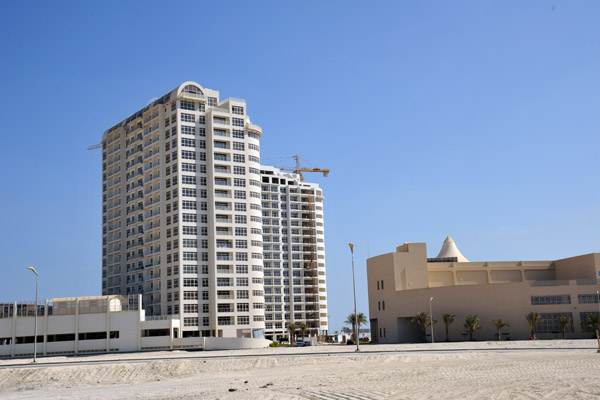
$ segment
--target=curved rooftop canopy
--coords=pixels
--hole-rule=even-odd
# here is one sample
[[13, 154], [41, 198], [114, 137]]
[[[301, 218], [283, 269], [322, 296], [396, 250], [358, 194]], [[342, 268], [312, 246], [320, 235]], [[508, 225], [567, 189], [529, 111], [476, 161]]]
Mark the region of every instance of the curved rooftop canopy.
[[183, 92], [188, 93], [204, 95], [201, 89], [197, 86], [192, 84], [188, 84], [183, 88]]
[[464, 257], [457, 247], [455, 243], [451, 237], [447, 236], [439, 253], [436, 258], [456, 258], [458, 262], [469, 262], [469, 260]]

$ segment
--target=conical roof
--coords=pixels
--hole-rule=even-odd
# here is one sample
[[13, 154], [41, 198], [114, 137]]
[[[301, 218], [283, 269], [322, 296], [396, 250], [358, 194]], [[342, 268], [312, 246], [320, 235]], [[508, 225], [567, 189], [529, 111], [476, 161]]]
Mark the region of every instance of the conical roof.
[[447, 236], [439, 253], [437, 258], [448, 258], [453, 257], [457, 258], [457, 262], [470, 262], [462, 254], [458, 249], [455, 243], [451, 237]]

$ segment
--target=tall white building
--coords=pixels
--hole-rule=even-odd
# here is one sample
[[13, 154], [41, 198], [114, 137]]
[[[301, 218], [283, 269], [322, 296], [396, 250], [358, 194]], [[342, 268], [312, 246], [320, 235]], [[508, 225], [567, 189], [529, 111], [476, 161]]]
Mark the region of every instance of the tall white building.
[[287, 323], [306, 324], [308, 334], [327, 334], [328, 328], [323, 213], [323, 193], [318, 184], [303, 182], [300, 175], [285, 173], [274, 167], [261, 166], [262, 182], [262, 218], [264, 271], [265, 317], [266, 337], [273, 340], [279, 337], [288, 336]]
[[[143, 306], [148, 315], [182, 315], [182, 336], [261, 337], [265, 327], [260, 161], [259, 144], [262, 129], [249, 121], [244, 100], [232, 98], [220, 100], [218, 91], [207, 89], [194, 82], [186, 82], [107, 130], [102, 137], [103, 204], [102, 291], [105, 295], [143, 294]], [[303, 304], [302, 318], [307, 315]]]

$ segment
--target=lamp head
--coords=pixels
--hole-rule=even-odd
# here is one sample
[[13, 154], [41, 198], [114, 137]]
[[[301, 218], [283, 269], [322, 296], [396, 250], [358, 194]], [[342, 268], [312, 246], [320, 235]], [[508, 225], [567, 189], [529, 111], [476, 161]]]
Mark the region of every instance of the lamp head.
[[430, 302], [435, 298], [433, 297], [431, 297], [430, 300]]
[[32, 271], [36, 276], [39, 276], [38, 272], [34, 269], [36, 268], [29, 266], [31, 267], [27, 267], [27, 269]]
[[349, 246], [352, 253], [353, 253], [354, 244], [351, 242], [350, 241]]

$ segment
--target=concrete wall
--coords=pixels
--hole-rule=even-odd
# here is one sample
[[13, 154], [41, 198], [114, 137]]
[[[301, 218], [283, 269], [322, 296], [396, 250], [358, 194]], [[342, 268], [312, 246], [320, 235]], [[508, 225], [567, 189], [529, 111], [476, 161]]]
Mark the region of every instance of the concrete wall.
[[[42, 316], [38, 317], [38, 336], [43, 336], [59, 334], [75, 334], [76, 340], [55, 342], [39, 341], [37, 345], [37, 356], [60, 354], [69, 354], [115, 352], [127, 352], [149, 350], [191, 349], [225, 350], [268, 347], [270, 341], [263, 339], [239, 338], [205, 338], [201, 337], [173, 338], [174, 329], [180, 329], [180, 321], [175, 319], [143, 320], [143, 310], [135, 311], [76, 315]], [[33, 336], [34, 328], [34, 317], [0, 318], [0, 337], [12, 339], [12, 344], [0, 345], [0, 357], [10, 357], [29, 356], [33, 355], [34, 347], [33, 343], [17, 344], [13, 338]], [[78, 340], [78, 334], [88, 332], [110, 332], [119, 331], [119, 337], [111, 339], [108, 333], [106, 339]], [[142, 330], [150, 329], [169, 329], [170, 335], [141, 337]]]
[[[37, 348], [38, 355], [67, 354], [73, 354], [91, 352], [121, 351], [122, 352], [141, 350], [141, 342], [140, 337], [142, 324], [149, 324], [141, 320], [143, 316], [143, 310], [138, 311], [130, 311], [106, 313], [38, 316], [38, 335], [46, 339], [48, 335], [67, 334], [75, 334], [75, 340], [71, 341], [49, 342], [45, 340], [38, 341]], [[34, 330], [34, 317], [0, 318], [0, 337], [10, 338], [27, 337], [33, 336]], [[13, 338], [13, 343], [9, 345], [0, 345], [0, 356], [16, 356], [33, 354], [33, 344], [17, 344]], [[79, 340], [78, 334], [90, 332], [107, 332], [107, 339]], [[172, 328], [173, 323], [167, 320], [149, 322], [152, 329], [161, 329]], [[109, 334], [113, 331], [119, 331], [118, 338], [111, 339]], [[166, 337], [166, 346], [170, 346], [169, 337]]]
[[597, 270], [600, 270], [600, 254], [594, 254], [589, 254], [563, 259], [555, 261], [556, 269], [556, 279], [560, 280], [579, 279], [594, 279], [599, 278]]
[[271, 341], [264, 339], [242, 338], [227, 338], [205, 337], [204, 342], [205, 350], [226, 350], [239, 349], [262, 348], [268, 347]]
[[424, 243], [407, 243], [397, 247], [396, 251], [393, 255], [395, 285], [398, 290], [420, 288], [428, 286], [428, 276], [426, 247]]

